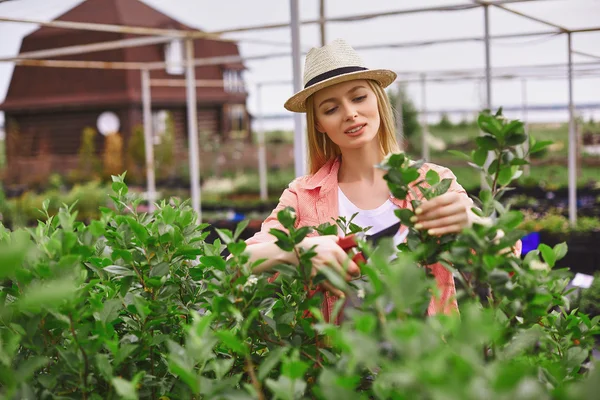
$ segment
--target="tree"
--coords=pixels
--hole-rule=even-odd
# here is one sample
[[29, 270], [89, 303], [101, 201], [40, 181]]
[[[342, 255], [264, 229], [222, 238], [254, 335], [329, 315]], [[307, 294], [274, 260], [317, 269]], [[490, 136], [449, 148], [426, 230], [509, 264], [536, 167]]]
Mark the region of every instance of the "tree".
[[103, 176], [109, 179], [111, 175], [120, 175], [123, 171], [123, 141], [121, 136], [118, 132], [105, 137], [105, 147], [103, 155]]
[[394, 109], [398, 109], [399, 98], [402, 98], [402, 110], [403, 132], [404, 138], [410, 138], [412, 137], [421, 130], [420, 124], [418, 120], [418, 113], [411, 99], [407, 96], [406, 91], [402, 88], [390, 88], [388, 91], [388, 95], [391, 104]]
[[91, 127], [85, 127], [82, 133], [82, 138], [80, 147], [78, 153], [78, 158], [79, 170], [77, 175], [78, 179], [89, 180], [94, 178], [99, 170], [99, 160], [96, 155], [95, 140], [97, 133], [95, 129]]

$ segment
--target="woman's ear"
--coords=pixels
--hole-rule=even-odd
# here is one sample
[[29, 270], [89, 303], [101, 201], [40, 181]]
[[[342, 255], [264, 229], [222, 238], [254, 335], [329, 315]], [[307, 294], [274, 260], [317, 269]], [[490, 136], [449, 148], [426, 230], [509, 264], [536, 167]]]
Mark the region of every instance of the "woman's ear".
[[318, 132], [323, 133], [325, 133], [323, 128], [321, 124], [317, 121], [315, 121], [315, 128]]

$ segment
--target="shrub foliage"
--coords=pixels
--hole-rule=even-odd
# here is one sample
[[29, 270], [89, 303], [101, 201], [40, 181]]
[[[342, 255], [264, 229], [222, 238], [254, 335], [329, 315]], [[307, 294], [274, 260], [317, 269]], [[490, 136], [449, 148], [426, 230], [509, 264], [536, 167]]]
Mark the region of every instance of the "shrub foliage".
[[[129, 194], [123, 176], [113, 176], [113, 208], [101, 207], [101, 217], [88, 223], [78, 222], [74, 211], [66, 205], [34, 228], [9, 231], [0, 226], [0, 391], [5, 398], [69, 399], [164, 398], [179, 399], [292, 399], [309, 398], [332, 399], [570, 399], [589, 398], [598, 388], [600, 376], [589, 361], [600, 318], [591, 319], [568, 305], [568, 272], [551, 268], [566, 251], [566, 246], [541, 246], [522, 260], [510, 251], [523, 232], [515, 230], [523, 217], [503, 207], [500, 198], [525, 161], [519, 145], [525, 141], [521, 123], [483, 112], [478, 121], [485, 134], [478, 141], [479, 149], [465, 157], [486, 174], [489, 188], [480, 193], [477, 213], [494, 218], [494, 223], [473, 226], [456, 235], [435, 238], [415, 230], [410, 219], [418, 202], [397, 214], [410, 229], [407, 243], [395, 250], [389, 241], [375, 248], [360, 243], [369, 261], [361, 267], [366, 280], [349, 283], [328, 269], [313, 278], [310, 273], [313, 251], [296, 246], [310, 232], [338, 232], [334, 224], [296, 228], [293, 209], [282, 210], [277, 217], [286, 230], [272, 230], [281, 249], [295, 252], [300, 266], [280, 265], [271, 274], [255, 275], [239, 236], [246, 224], [242, 222], [234, 232], [219, 230], [220, 240], [205, 243], [207, 225], [196, 224], [196, 215], [187, 202], [160, 202], [154, 215], [136, 212], [140, 200]], [[417, 182], [419, 163], [412, 163], [399, 153], [382, 162], [391, 191], [397, 198], [417, 189], [428, 199], [446, 192], [449, 182], [429, 173], [425, 182]], [[464, 288], [459, 293], [460, 315], [425, 316], [425, 310], [435, 286], [423, 265], [441, 262], [452, 270]], [[357, 307], [344, 309], [342, 300], [338, 301], [333, 314], [344, 313], [344, 322], [338, 326], [326, 321], [319, 308], [323, 294], [318, 287], [323, 278], [363, 300]], [[488, 151], [493, 155], [489, 167], [481, 160]], [[544, 147], [531, 143], [531, 152]], [[232, 256], [222, 258], [225, 247]]]

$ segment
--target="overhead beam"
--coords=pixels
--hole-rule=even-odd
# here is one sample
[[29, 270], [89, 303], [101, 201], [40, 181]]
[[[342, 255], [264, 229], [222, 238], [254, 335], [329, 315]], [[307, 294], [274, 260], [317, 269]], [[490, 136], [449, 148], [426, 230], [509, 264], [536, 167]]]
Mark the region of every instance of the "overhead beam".
[[83, 22], [54, 20], [52, 21], [47, 21], [23, 18], [4, 17], [0, 17], [0, 22], [26, 23], [55, 28], [94, 31], [143, 35], [163, 36], [174, 38], [204, 38], [225, 41], [233, 41], [235, 40], [222, 38], [217, 34], [209, 32], [203, 32], [195, 30], [184, 30], [156, 28], [133, 26], [126, 26], [110, 24], [103, 24]]
[[593, 54], [581, 51], [573, 50], [572, 49], [572, 53], [575, 54], [591, 58], [595, 59], [600, 60], [600, 56], [598, 55]]
[[555, 23], [536, 17], [530, 15], [510, 8], [500, 3], [494, 1], [478, 0], [472, 0], [477, 4], [482, 6], [491, 5], [510, 13], [520, 16], [527, 19], [553, 27], [560, 30], [562, 31], [560, 32], [567, 33], [571, 31], [565, 27]]
[[164, 43], [171, 41], [174, 38], [159, 36], [152, 36], [150, 37], [139, 37], [112, 41], [71, 46], [44, 50], [25, 52], [9, 58], [0, 58], [0, 61], [6, 61], [16, 59], [37, 59], [89, 53], [117, 49], [134, 47]]
[[[430, 12], [451, 11], [461, 11], [468, 10], [480, 7], [479, 4], [460, 3], [460, 4], [441, 6], [423, 7], [395, 10], [384, 12], [358, 14], [339, 17], [321, 18], [306, 20], [299, 23], [303, 25], [318, 24], [325, 22], [347, 22], [362, 21], [377, 18]], [[261, 30], [289, 28], [289, 22], [282, 22], [273, 24], [257, 25], [221, 30], [211, 32], [217, 34], [225, 34]], [[493, 3], [500, 5], [520, 2], [541, 1], [545, 0], [498, 0]]]

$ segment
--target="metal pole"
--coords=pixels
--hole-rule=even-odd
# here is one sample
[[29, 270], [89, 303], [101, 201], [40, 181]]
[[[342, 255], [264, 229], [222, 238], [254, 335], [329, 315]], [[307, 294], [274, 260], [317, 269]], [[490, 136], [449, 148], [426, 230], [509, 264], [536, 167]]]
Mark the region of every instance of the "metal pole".
[[403, 95], [402, 90], [403, 92], [402, 82], [398, 82], [398, 92], [396, 102], [396, 136], [398, 144], [401, 150], [404, 150], [403, 144], [404, 132], [403, 109]]
[[[492, 106], [491, 87], [491, 57], [490, 53], [489, 10], [489, 6], [484, 4], [484, 34], [485, 56], [485, 77], [486, 87], [485, 108], [491, 110]], [[485, 173], [482, 171], [480, 180], [482, 189], [490, 189], [490, 188], [485, 178]], [[489, 151], [484, 166], [487, 169], [492, 162], [493, 152]]]
[[265, 136], [261, 96], [262, 86], [259, 82], [257, 85], [257, 125], [258, 147], [258, 164], [260, 188], [260, 194], [261, 200], [267, 200], [268, 193], [267, 192], [267, 166], [266, 159]]
[[188, 128], [189, 155], [190, 177], [190, 182], [192, 202], [193, 209], [198, 213], [198, 223], [202, 222], [200, 182], [200, 171], [198, 133], [197, 106], [195, 78], [194, 55], [194, 43], [192, 39], [186, 39], [186, 78], [187, 86], [186, 90], [187, 100]]
[[492, 105], [491, 88], [491, 63], [490, 48], [489, 17], [489, 6], [485, 4], [484, 9], [484, 30], [485, 56], [485, 60], [486, 94], [486, 108], [491, 109]]
[[[291, 25], [290, 23], [292, 42], [293, 80], [293, 88], [295, 93], [299, 92], [302, 88], [301, 67], [300, 30], [299, 17], [299, 7], [298, 0], [290, 0], [291, 18]], [[306, 154], [305, 137], [303, 129], [302, 117], [302, 113], [294, 113], [294, 159], [295, 173], [296, 177], [305, 175], [306, 169], [306, 164], [305, 160]]]
[[576, 203], [577, 201], [576, 186], [577, 173], [576, 168], [577, 146], [577, 135], [575, 123], [575, 115], [573, 97], [573, 84], [572, 51], [572, 36], [571, 32], [567, 32], [568, 44], [568, 71], [569, 115], [569, 138], [568, 161], [568, 173], [569, 179], [568, 183], [569, 205], [569, 218], [571, 226], [575, 226], [577, 219], [577, 208]]
[[427, 142], [428, 130], [427, 112], [426, 101], [426, 74], [422, 73], [421, 76], [422, 101], [421, 108], [421, 116], [422, 138], [422, 160], [429, 161], [430, 156], [429, 151], [428, 140]]
[[[527, 136], [529, 135], [528, 114], [527, 89], [527, 82], [525, 78], [521, 79], [522, 103], [522, 115], [524, 126], [524, 132]], [[523, 143], [523, 150], [525, 154], [529, 151], [529, 139]], [[530, 176], [530, 165], [525, 165], [523, 170], [525, 176]]]
[[155, 172], [154, 163], [154, 145], [152, 124], [151, 101], [150, 72], [146, 69], [141, 70], [142, 86], [143, 120], [146, 169], [147, 190], [148, 210], [151, 214], [154, 210], [154, 202], [156, 199]]
[[320, 20], [319, 24], [320, 26], [320, 34], [321, 46], [324, 46], [326, 43], [326, 33], [325, 28], [326, 30], [325, 13], [325, 0], [319, 0]]

